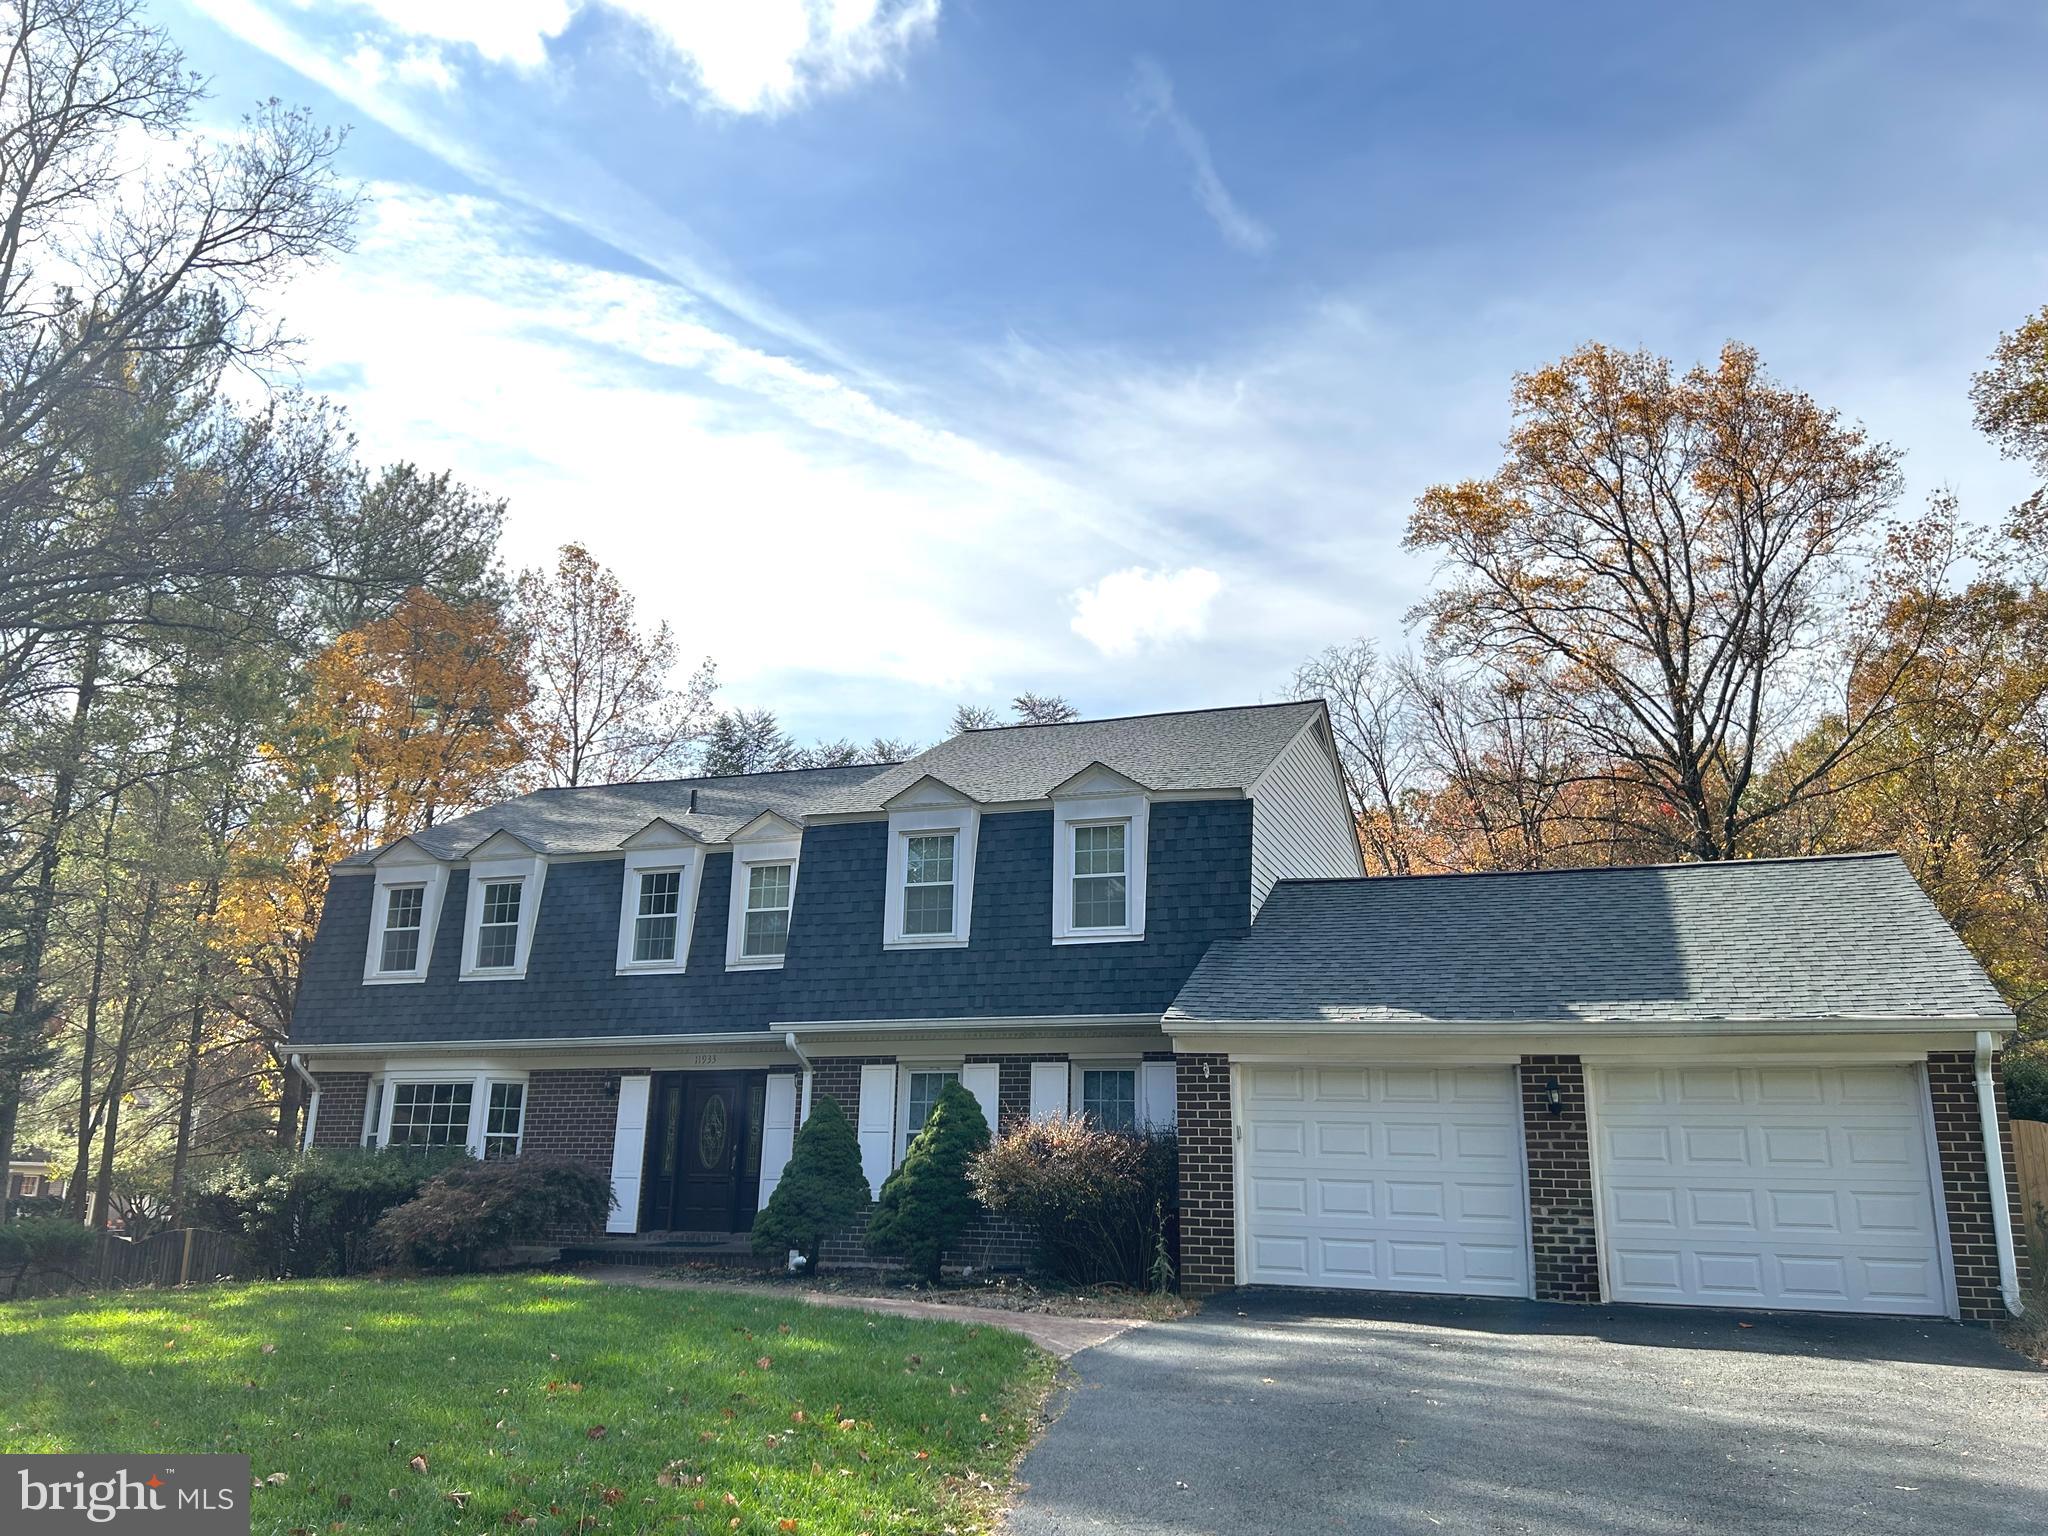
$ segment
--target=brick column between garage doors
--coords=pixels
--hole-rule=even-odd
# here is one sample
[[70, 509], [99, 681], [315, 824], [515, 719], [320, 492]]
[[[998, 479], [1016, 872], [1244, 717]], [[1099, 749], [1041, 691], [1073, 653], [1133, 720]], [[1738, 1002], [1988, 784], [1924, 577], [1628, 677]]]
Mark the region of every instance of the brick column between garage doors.
[[1180, 1187], [1180, 1279], [1182, 1294], [1201, 1297], [1237, 1284], [1233, 1149], [1229, 1061], [1223, 1054], [1184, 1054], [1176, 1057], [1177, 1128]]
[[[1972, 1052], [1940, 1052], [1927, 1056], [1927, 1070], [1960, 1316], [1965, 1322], [1992, 1322], [2006, 1315], [2000, 1284], [1996, 1240]], [[1992, 1073], [2019, 1283], [2026, 1284], [2029, 1254], [2024, 1240], [2025, 1220], [2018, 1194], [2017, 1174], [2000, 1061], [1994, 1057]]]
[[[1533, 1288], [1537, 1300], [1597, 1303], [1601, 1297], [1584, 1067], [1577, 1056], [1524, 1056], [1520, 1067], [1530, 1229], [1534, 1265]], [[1551, 1081], [1556, 1080], [1560, 1112], [1552, 1114], [1548, 1101]]]

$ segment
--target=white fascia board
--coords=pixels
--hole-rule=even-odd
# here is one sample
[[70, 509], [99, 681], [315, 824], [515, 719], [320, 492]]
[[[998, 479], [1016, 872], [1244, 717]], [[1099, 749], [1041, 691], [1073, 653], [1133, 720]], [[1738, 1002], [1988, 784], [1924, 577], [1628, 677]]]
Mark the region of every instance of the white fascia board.
[[1049, 789], [1046, 797], [1051, 800], [1088, 796], [1122, 796], [1151, 794], [1150, 787], [1097, 760]]
[[502, 828], [494, 831], [467, 850], [464, 856], [472, 865], [481, 860], [511, 860], [532, 859], [541, 855], [541, 850], [516, 834]]
[[618, 847], [629, 852], [648, 847], [697, 847], [702, 845], [704, 840], [694, 832], [678, 825], [664, 817], [655, 817], [644, 826], [620, 841]]
[[726, 841], [733, 845], [769, 840], [800, 839], [804, 824], [772, 810], [764, 810], [732, 832]]
[[1437, 1038], [1499, 1034], [1525, 1038], [1556, 1035], [1647, 1036], [1662, 1038], [1697, 1035], [1784, 1035], [1878, 1033], [1973, 1032], [1982, 1029], [2009, 1032], [2017, 1028], [2012, 1016], [1841, 1016], [1795, 1020], [1733, 1017], [1708, 1021], [1648, 1021], [1619, 1019], [1449, 1020], [1203, 1020], [1167, 1014], [1163, 1026], [1176, 1035], [1226, 1034], [1389, 1037], [1418, 1036]]

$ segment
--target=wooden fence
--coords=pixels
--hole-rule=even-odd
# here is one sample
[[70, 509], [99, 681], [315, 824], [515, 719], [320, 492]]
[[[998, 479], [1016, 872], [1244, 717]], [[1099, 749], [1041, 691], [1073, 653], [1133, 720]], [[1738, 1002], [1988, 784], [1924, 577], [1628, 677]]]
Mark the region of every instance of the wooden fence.
[[2014, 1140], [2020, 1207], [2031, 1258], [2031, 1272], [2036, 1288], [2048, 1288], [2048, 1122], [2014, 1119], [2011, 1123]]
[[10, 1275], [0, 1272], [0, 1296], [16, 1298], [62, 1294], [73, 1291], [207, 1283], [261, 1273], [238, 1236], [204, 1229], [179, 1229], [136, 1240], [111, 1232], [98, 1234], [96, 1245], [74, 1264], [63, 1269], [32, 1268]]

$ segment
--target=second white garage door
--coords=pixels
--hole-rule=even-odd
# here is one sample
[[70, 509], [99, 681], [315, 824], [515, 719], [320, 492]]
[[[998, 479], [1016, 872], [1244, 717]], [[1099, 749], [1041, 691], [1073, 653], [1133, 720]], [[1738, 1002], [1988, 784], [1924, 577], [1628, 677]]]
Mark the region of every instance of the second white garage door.
[[1613, 1069], [1598, 1073], [1595, 1109], [1600, 1159], [1600, 1204], [1610, 1299], [1620, 1301], [1936, 1315], [1948, 1310], [1925, 1128], [1925, 1087], [1912, 1067], [1889, 1066]]
[[1520, 1296], [1529, 1292], [1526, 1217], [1518, 1099], [1510, 1069], [1245, 1066], [1240, 1068], [1246, 1283]]

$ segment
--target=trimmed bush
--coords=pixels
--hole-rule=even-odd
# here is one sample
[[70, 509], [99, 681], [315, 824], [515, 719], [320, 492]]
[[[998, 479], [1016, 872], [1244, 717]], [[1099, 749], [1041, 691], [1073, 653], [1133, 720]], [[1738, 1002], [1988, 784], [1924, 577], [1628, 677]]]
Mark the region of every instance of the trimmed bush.
[[8, 1296], [16, 1295], [31, 1272], [62, 1274], [82, 1283], [90, 1279], [86, 1271], [99, 1249], [100, 1234], [66, 1217], [32, 1216], [0, 1223], [0, 1272], [8, 1276]]
[[861, 1164], [856, 1132], [835, 1099], [820, 1094], [808, 1118], [796, 1134], [788, 1162], [765, 1208], [755, 1217], [751, 1240], [756, 1253], [773, 1254], [795, 1249], [805, 1256], [813, 1273], [821, 1267], [823, 1240], [854, 1225], [867, 1210], [871, 1192]]
[[415, 1198], [387, 1212], [375, 1225], [378, 1254], [404, 1267], [464, 1271], [477, 1269], [486, 1255], [520, 1241], [538, 1241], [557, 1231], [591, 1231], [602, 1225], [612, 1205], [610, 1180], [581, 1165], [557, 1159], [523, 1157], [501, 1161], [466, 1162], [443, 1170], [425, 1183]]
[[2048, 1047], [2036, 1045], [2013, 1051], [2002, 1061], [2002, 1071], [2007, 1097], [2010, 1119], [2048, 1121]]
[[1070, 1284], [1114, 1283], [1137, 1288], [1166, 1288], [1172, 1281], [1177, 1202], [1177, 1143], [1173, 1134], [1107, 1130], [1081, 1117], [1057, 1117], [1016, 1127], [975, 1159], [970, 1174], [976, 1195], [989, 1210], [1026, 1228], [1036, 1237], [1041, 1262], [1054, 1278]]
[[469, 1161], [464, 1149], [366, 1149], [344, 1148], [292, 1153], [268, 1150], [249, 1153], [221, 1170], [192, 1204], [186, 1218], [191, 1224], [244, 1233], [254, 1256], [276, 1276], [344, 1275], [368, 1268], [374, 1259], [371, 1232], [384, 1213], [416, 1197], [429, 1180], [449, 1166]]
[[968, 1166], [989, 1143], [989, 1128], [977, 1100], [956, 1081], [948, 1083], [900, 1165], [884, 1184], [868, 1229], [868, 1246], [877, 1253], [899, 1257], [929, 1282], [939, 1279], [943, 1250], [956, 1243], [979, 1208], [968, 1179]]

